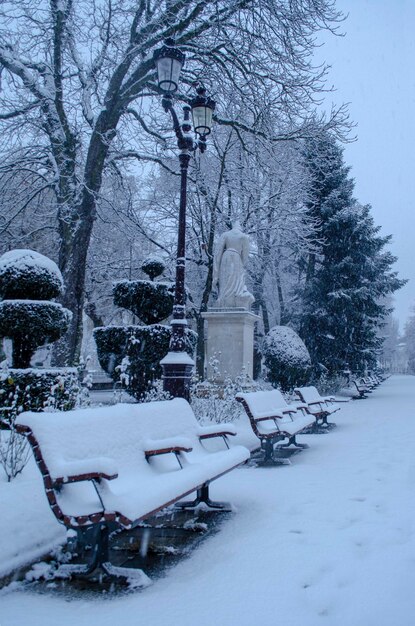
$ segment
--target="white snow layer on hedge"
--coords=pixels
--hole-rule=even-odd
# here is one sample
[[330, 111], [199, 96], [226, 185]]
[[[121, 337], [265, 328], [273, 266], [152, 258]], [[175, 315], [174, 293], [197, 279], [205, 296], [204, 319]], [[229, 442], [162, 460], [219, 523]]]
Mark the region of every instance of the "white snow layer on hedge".
[[46, 270], [57, 278], [63, 289], [63, 277], [56, 263], [47, 257], [35, 251], [28, 249], [15, 249], [3, 254], [0, 258], [0, 274], [9, 269], [9, 268], [13, 268], [16, 272], [20, 273], [28, 269], [38, 268], [42, 271]]
[[309, 353], [304, 343], [294, 330], [286, 326], [274, 326], [264, 338], [264, 351], [282, 362], [295, 366], [307, 367], [311, 365], [311, 361]]

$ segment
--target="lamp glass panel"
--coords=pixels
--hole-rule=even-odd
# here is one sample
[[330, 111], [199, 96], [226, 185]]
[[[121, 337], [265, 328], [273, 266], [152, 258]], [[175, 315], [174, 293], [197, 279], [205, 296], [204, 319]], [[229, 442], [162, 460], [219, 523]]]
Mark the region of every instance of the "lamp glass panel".
[[157, 60], [158, 82], [161, 89], [166, 92], [173, 92], [177, 90], [182, 63], [176, 59], [169, 57], [162, 57]]
[[197, 106], [192, 109], [193, 123], [195, 132], [201, 135], [206, 135], [210, 133], [212, 124], [212, 110], [210, 107], [202, 106]]

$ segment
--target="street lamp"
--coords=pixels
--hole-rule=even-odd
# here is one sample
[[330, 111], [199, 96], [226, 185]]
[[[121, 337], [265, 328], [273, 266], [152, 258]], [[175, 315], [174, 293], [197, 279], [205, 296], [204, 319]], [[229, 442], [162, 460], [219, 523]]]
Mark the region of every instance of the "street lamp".
[[[187, 353], [185, 337], [187, 323], [185, 311], [185, 273], [187, 178], [188, 168], [191, 156], [198, 149], [203, 153], [206, 148], [206, 137], [211, 132], [212, 120], [215, 102], [206, 95], [206, 90], [202, 87], [198, 87], [196, 96], [191, 100], [190, 105], [183, 106], [183, 121], [181, 125], [173, 105], [172, 95], [178, 88], [180, 72], [185, 60], [185, 54], [175, 46], [174, 40], [167, 39], [162, 48], [155, 51], [153, 57], [157, 70], [159, 87], [163, 92], [162, 105], [165, 111], [171, 115], [179, 149], [180, 175], [180, 199], [174, 303], [171, 324], [172, 331], [168, 354], [161, 361], [163, 372], [163, 389], [175, 397], [190, 399], [190, 384], [194, 361]], [[190, 113], [191, 111], [194, 130], [198, 137], [196, 143], [191, 134]]]

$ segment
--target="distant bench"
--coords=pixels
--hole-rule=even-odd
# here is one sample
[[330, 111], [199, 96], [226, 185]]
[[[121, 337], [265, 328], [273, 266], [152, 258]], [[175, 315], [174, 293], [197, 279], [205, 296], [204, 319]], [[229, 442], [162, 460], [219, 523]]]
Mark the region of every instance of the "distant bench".
[[353, 399], [365, 399], [368, 397], [367, 394], [372, 392], [372, 389], [369, 388], [367, 384], [362, 381], [362, 379], [352, 379], [352, 384], [355, 388], [358, 394], [353, 396]]
[[167, 401], [138, 404], [120, 404], [114, 406], [55, 413], [22, 413], [16, 420], [16, 430], [28, 438], [42, 476], [47, 498], [55, 517], [69, 529], [74, 529], [80, 538], [87, 532], [93, 535], [93, 558], [85, 565], [62, 565], [57, 572], [58, 576], [87, 576], [97, 571], [107, 576], [146, 585], [147, 577], [141, 570], [115, 567], [109, 562], [108, 549], [109, 529], [131, 529], [141, 521], [195, 491], [197, 495], [194, 501], [178, 503], [182, 507], [195, 507], [200, 504], [220, 510], [225, 508], [224, 503], [211, 502], [209, 495], [209, 483], [246, 461], [250, 455], [248, 450], [242, 446], [229, 447], [228, 437], [236, 434], [232, 425], [200, 427], [190, 406], [184, 399]]
[[335, 427], [336, 424], [328, 422], [328, 417], [336, 412], [341, 408], [334, 404], [337, 399], [333, 396], [321, 396], [316, 387], [314, 386], [306, 386], [293, 389], [299, 398], [307, 407], [307, 411], [314, 416], [316, 421], [315, 425], [315, 429], [318, 433], [319, 428], [328, 429]]
[[[297, 443], [296, 436], [314, 424], [315, 416], [303, 412], [307, 405], [303, 404], [289, 405], [278, 390], [269, 391], [260, 391], [237, 394], [236, 400], [240, 402], [248, 415], [253, 432], [259, 438], [264, 455], [261, 463], [266, 465], [286, 463], [287, 461], [274, 456], [277, 449], [285, 449], [291, 447], [299, 449], [308, 448], [307, 444]], [[278, 443], [288, 438], [286, 444]]]

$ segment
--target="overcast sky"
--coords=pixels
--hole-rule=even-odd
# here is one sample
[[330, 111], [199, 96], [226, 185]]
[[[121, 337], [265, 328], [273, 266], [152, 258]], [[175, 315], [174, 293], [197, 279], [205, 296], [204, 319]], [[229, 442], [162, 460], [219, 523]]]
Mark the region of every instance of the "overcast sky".
[[342, 27], [344, 38], [330, 36], [324, 38], [324, 45], [316, 56], [332, 65], [328, 79], [337, 91], [328, 98], [336, 103], [349, 102], [350, 117], [357, 123], [357, 142], [345, 146], [345, 162], [352, 167], [351, 175], [356, 179], [355, 196], [362, 204], [372, 204], [374, 221], [382, 227], [382, 234], [391, 234], [393, 238], [390, 249], [398, 259], [395, 267], [401, 277], [409, 279], [408, 285], [395, 294], [395, 315], [400, 321], [401, 331], [410, 311], [410, 307], [415, 305], [415, 34], [415, 0], [337, 0], [336, 6], [348, 16]]

